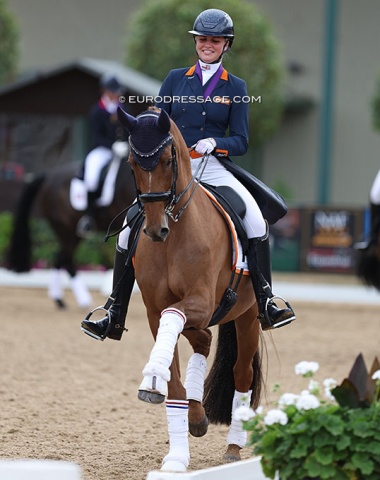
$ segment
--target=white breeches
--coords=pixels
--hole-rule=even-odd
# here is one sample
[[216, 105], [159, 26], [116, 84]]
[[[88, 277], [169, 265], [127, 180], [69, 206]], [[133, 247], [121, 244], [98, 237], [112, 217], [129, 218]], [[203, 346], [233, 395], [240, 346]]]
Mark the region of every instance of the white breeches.
[[[204, 171], [201, 177], [201, 181], [214, 186], [228, 186], [232, 188], [240, 195], [246, 206], [246, 214], [243, 221], [248, 237], [248, 238], [263, 237], [266, 233], [266, 224], [261, 212], [254, 198], [249, 192], [234, 176], [231, 172], [227, 171], [223, 165], [214, 156], [210, 155]], [[192, 173], [195, 174], [199, 165], [202, 160], [202, 156], [198, 159], [191, 159]], [[201, 171], [196, 175], [199, 176]]]
[[87, 156], [85, 160], [85, 165], [84, 180], [87, 190], [91, 192], [96, 191], [98, 187], [99, 183], [99, 179], [102, 168], [112, 159], [112, 150], [105, 147], [99, 146], [92, 150]]
[[380, 169], [376, 176], [370, 191], [370, 202], [375, 205], [380, 205]]

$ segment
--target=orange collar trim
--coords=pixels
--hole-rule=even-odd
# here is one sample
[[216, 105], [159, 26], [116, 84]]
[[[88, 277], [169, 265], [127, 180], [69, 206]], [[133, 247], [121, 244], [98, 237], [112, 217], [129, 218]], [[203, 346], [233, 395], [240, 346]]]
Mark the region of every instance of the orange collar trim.
[[[193, 66], [189, 68], [185, 75], [188, 76], [189, 76], [193, 75], [195, 71], [196, 65], [193, 65]], [[228, 81], [228, 74], [227, 70], [223, 68], [223, 70], [220, 79], [227, 81]]]

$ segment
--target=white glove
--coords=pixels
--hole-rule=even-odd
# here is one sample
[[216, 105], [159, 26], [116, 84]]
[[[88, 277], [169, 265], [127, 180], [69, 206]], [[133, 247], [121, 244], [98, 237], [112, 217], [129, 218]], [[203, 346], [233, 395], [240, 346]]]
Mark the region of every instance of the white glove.
[[215, 149], [216, 145], [216, 141], [212, 138], [208, 138], [206, 139], [202, 139], [197, 142], [194, 147], [195, 151], [203, 155], [208, 154], [209, 154]]
[[115, 155], [120, 158], [126, 157], [129, 153], [129, 146], [128, 142], [120, 141], [115, 141], [112, 146], [112, 150], [114, 154]]

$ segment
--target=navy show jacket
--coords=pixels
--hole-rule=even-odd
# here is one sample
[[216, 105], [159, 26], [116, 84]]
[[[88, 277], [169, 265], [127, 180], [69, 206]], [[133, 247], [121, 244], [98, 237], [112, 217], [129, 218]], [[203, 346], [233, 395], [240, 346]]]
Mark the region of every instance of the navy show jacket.
[[214, 138], [216, 142], [216, 153], [221, 156], [237, 156], [245, 154], [248, 148], [248, 98], [246, 84], [243, 80], [231, 74], [224, 69], [220, 78], [209, 98], [203, 99], [203, 93], [208, 84], [202, 87], [194, 66], [190, 68], [183, 68], [171, 70], [163, 82], [155, 104], [159, 108], [166, 110], [178, 127], [188, 147], [190, 147], [203, 138]]

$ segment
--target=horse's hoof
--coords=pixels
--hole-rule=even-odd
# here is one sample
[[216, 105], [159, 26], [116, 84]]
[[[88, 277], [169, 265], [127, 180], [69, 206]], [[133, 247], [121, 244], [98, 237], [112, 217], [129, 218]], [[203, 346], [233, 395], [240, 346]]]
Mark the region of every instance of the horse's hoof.
[[232, 454], [224, 454], [223, 457], [223, 462], [226, 463], [233, 463], [241, 460], [240, 456]]
[[196, 437], [200, 437], [204, 436], [207, 432], [208, 428], [208, 419], [206, 415], [205, 415], [201, 421], [201, 422], [194, 424], [196, 423], [190, 423], [189, 421], [189, 432], [192, 436]]
[[60, 309], [66, 309], [66, 305], [64, 301], [61, 299], [57, 299], [55, 300], [56, 306]]
[[138, 399], [145, 402], [155, 404], [160, 404], [164, 402], [166, 397], [163, 395], [159, 393], [142, 390], [138, 390]]
[[240, 446], [233, 444], [229, 444], [226, 452], [223, 456], [223, 462], [226, 463], [233, 463], [241, 460], [240, 453], [241, 447], [238, 447]]

